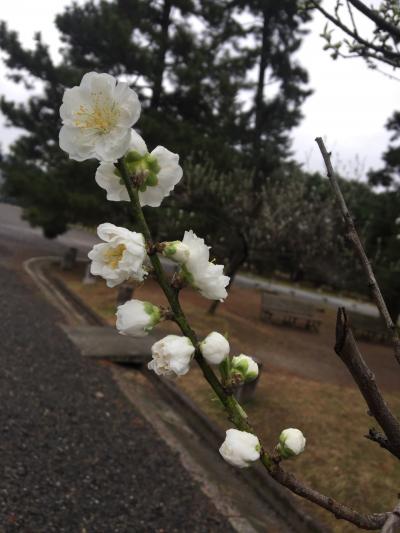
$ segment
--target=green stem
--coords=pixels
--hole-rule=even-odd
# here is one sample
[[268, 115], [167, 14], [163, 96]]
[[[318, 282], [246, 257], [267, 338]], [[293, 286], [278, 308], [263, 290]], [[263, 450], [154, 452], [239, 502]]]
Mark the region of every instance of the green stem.
[[[254, 433], [254, 431], [247, 419], [247, 415], [234, 396], [226, 392], [212, 369], [205, 360], [200, 351], [198, 339], [196, 334], [190, 326], [182, 309], [179, 300], [178, 291], [171, 286], [166, 276], [159, 258], [157, 254], [150, 254], [149, 256], [158, 281], [169, 303], [175, 319], [183, 334], [190, 339], [196, 349], [195, 354], [195, 358], [201, 369], [205, 378], [208, 382], [224, 406], [229, 415], [229, 418], [238, 429]], [[132, 184], [124, 159], [123, 158], [117, 161], [116, 166], [120, 173], [128, 192], [133, 213], [136, 220], [148, 246], [152, 246], [153, 242], [150, 230], [147, 224], [139, 199], [138, 190]]]

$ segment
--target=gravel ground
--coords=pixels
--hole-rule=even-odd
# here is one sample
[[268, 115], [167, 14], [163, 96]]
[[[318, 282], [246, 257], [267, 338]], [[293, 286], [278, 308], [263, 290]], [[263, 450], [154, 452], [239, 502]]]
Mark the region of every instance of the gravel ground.
[[0, 267], [1, 332], [0, 355], [1, 359], [0, 386], [0, 531], [33, 533], [68, 532], [80, 533], [145, 532], [231, 532], [231, 528], [182, 467], [177, 457], [158, 437], [153, 430], [126, 400], [113, 382], [108, 368], [83, 359], [54, 322], [61, 319], [50, 305], [20, 280], [14, 272]]

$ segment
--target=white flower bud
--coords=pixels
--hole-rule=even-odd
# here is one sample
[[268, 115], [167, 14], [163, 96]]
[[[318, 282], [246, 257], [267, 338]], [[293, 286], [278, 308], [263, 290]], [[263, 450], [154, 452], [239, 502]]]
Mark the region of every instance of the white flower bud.
[[162, 243], [164, 246], [163, 255], [171, 259], [176, 262], [182, 264], [184, 263], [189, 259], [190, 251], [188, 247], [180, 241], [174, 241]]
[[212, 332], [201, 342], [200, 346], [200, 350], [202, 354], [208, 363], [215, 365], [220, 364], [229, 355], [230, 349], [229, 343], [224, 336], [217, 332]]
[[148, 364], [148, 368], [152, 370], [158, 375], [164, 375], [168, 376], [179, 375], [183, 375], [188, 372], [190, 364], [195, 349], [189, 338], [175, 335], [168, 335], [156, 343], [152, 347], [152, 361]]
[[259, 371], [257, 363], [250, 357], [244, 354], [241, 354], [232, 358], [231, 366], [233, 370], [241, 374], [244, 381], [251, 381], [257, 378]]
[[148, 302], [133, 299], [119, 306], [118, 306], [116, 314], [117, 318], [116, 323], [116, 327], [120, 334], [135, 337], [143, 337], [160, 321], [161, 313], [159, 308]]
[[240, 431], [236, 429], [230, 429], [226, 431], [226, 436], [225, 440], [221, 446], [219, 451], [223, 458], [231, 465], [241, 468], [249, 467], [253, 461], [257, 461], [260, 457], [260, 450], [261, 448], [259, 440], [255, 435], [244, 431]]
[[283, 459], [287, 459], [291, 457], [297, 456], [303, 452], [305, 448], [306, 440], [303, 434], [300, 430], [293, 428], [289, 428], [282, 431], [279, 438], [279, 442], [277, 446], [277, 450], [280, 455]]

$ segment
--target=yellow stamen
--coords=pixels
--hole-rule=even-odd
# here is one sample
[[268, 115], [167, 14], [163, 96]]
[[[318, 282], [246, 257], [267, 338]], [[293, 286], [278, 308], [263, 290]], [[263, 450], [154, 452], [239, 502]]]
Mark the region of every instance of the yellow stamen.
[[120, 113], [114, 102], [113, 102], [108, 99], [103, 97], [101, 92], [99, 93], [92, 93], [93, 101], [93, 105], [91, 109], [86, 108], [84, 105], [80, 105], [79, 109], [75, 113], [75, 119], [74, 123], [76, 127], [83, 128], [91, 128], [96, 129], [101, 133], [109, 133], [116, 124]]
[[110, 267], [114, 269], [118, 267], [118, 265], [121, 260], [125, 250], [126, 250], [126, 246], [124, 244], [120, 244], [113, 248], [109, 248], [105, 251], [104, 256], [105, 261]]

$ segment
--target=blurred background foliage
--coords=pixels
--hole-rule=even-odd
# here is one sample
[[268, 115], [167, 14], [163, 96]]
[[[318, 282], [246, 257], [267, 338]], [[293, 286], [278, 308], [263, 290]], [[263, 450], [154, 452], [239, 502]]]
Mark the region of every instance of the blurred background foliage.
[[[189, 227], [205, 238], [217, 260], [225, 263], [229, 275], [233, 276], [241, 267], [259, 274], [273, 275], [347, 291], [366, 293], [367, 288], [343, 236], [341, 222], [326, 179], [320, 175], [307, 173], [293, 160], [290, 148], [290, 131], [302, 120], [301, 105], [311, 92], [307, 73], [294, 57], [306, 35], [304, 25], [314, 12], [300, 8], [301, 2], [290, 0], [249, 1], [197, 0], [102, 0], [70, 5], [55, 21], [62, 40], [62, 60], [56, 64], [38, 32], [34, 49], [24, 49], [15, 31], [0, 23], [0, 47], [11, 79], [35, 90], [27, 102], [19, 105], [2, 97], [0, 107], [9, 124], [22, 129], [21, 137], [1, 156], [0, 166], [4, 180], [3, 194], [23, 207], [25, 217], [32, 225], [41, 226], [50, 239], [66, 231], [72, 223], [92, 227], [105, 220], [120, 224], [132, 223], [126, 203], [105, 202], [105, 192], [94, 182], [95, 161], [79, 163], [70, 160], [58, 147], [59, 108], [65, 88], [78, 84], [86, 71], [108, 72], [127, 80], [140, 96], [143, 108], [137, 127], [151, 150], [159, 143], [180, 154], [185, 176], [173, 195], [163, 202], [161, 209], [145, 209], [154, 233], [159, 240], [182, 238], [183, 230]], [[388, 123], [394, 139], [384, 156], [385, 167], [369, 174], [369, 181], [342, 180], [343, 189], [386, 295], [393, 317], [397, 318], [400, 310], [399, 213], [399, 194], [400, 149], [397, 145], [400, 129], [400, 113], [395, 113]]]

